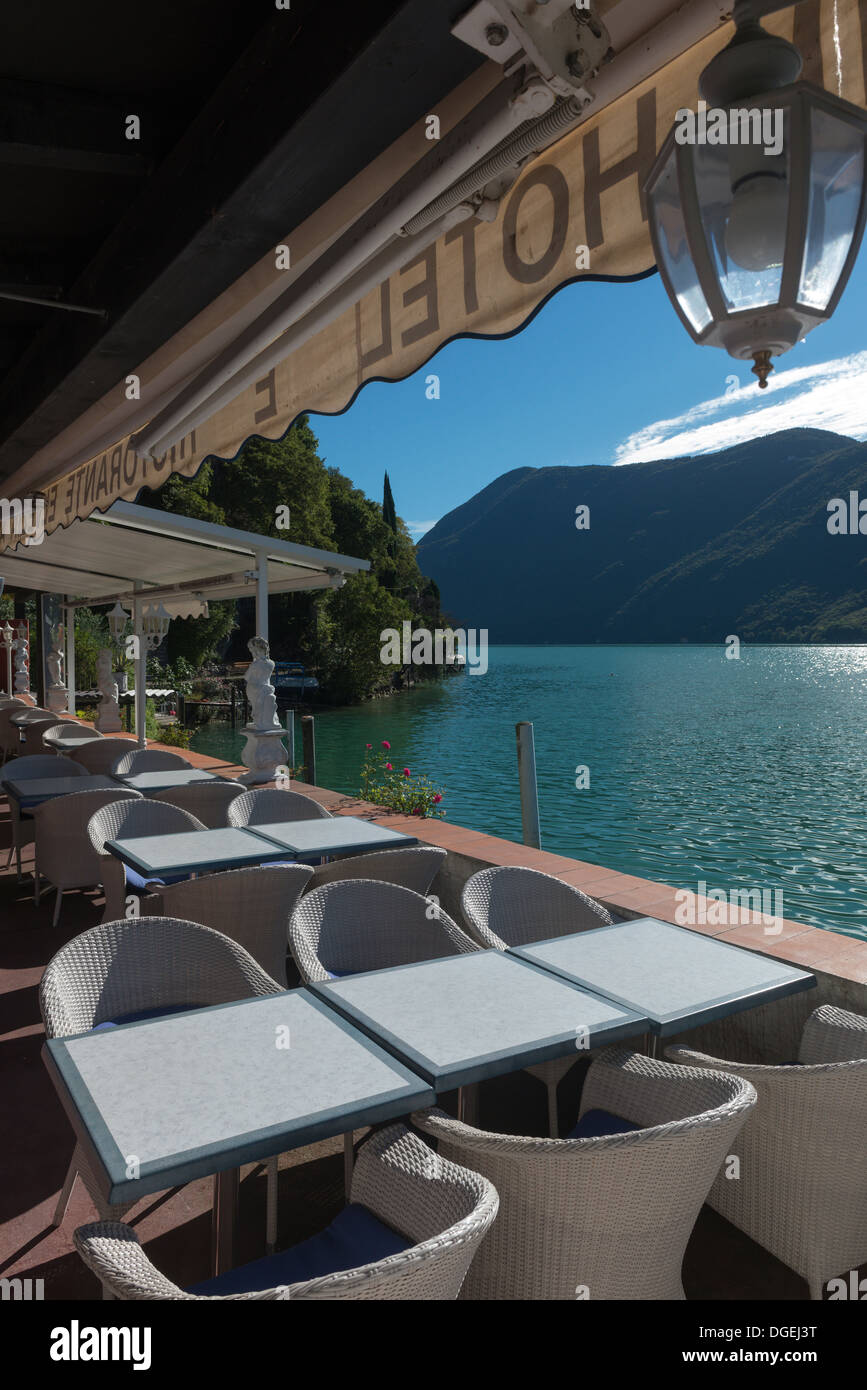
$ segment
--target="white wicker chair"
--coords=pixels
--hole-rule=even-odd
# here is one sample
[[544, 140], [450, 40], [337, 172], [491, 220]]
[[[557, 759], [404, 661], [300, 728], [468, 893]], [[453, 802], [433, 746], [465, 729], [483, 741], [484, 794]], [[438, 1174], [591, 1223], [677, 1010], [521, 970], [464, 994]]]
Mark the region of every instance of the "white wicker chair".
[[307, 865], [283, 864], [226, 871], [163, 887], [142, 901], [142, 911], [148, 915], [163, 915], [201, 923], [219, 931], [245, 948], [270, 976], [287, 988], [286, 963], [289, 918], [313, 871]]
[[105, 900], [104, 924], [124, 916], [126, 902], [127, 876], [122, 862], [104, 849], [105, 842], [110, 839], [143, 837], [153, 835], [167, 835], [205, 829], [201, 822], [184, 810], [145, 797], [134, 801], [114, 801], [94, 813], [88, 824], [88, 834], [101, 866], [99, 878], [104, 890]]
[[[480, 870], [465, 883], [461, 899], [461, 907], [468, 934], [483, 947], [505, 950], [508, 946], [518, 946], [611, 924], [613, 919], [606, 909], [574, 887], [548, 874], [521, 866], [503, 866]], [[550, 1137], [558, 1135], [558, 1086], [578, 1058], [570, 1057], [528, 1067], [527, 1071], [546, 1086]]]
[[[70, 759], [46, 752], [19, 758], [0, 777], [0, 787], [8, 780], [17, 781], [54, 778], [76, 777], [84, 774], [84, 770]], [[35, 834], [35, 823], [32, 816], [22, 817], [17, 800], [8, 796], [12, 840], [7, 861], [7, 869], [14, 853], [16, 857], [17, 875], [18, 881], [22, 879], [21, 866], [21, 851], [24, 845], [33, 841]]]
[[740, 1180], [718, 1178], [707, 1200], [722, 1215], [808, 1282], [812, 1299], [821, 1300], [826, 1281], [856, 1268], [867, 1259], [867, 1018], [824, 1004], [812, 1013], [804, 1026], [797, 1065], [779, 1066], [744, 1064], [711, 1057], [681, 1046], [669, 1047], [666, 1055], [678, 1063], [736, 1075], [750, 1081], [758, 1093], [758, 1106], [731, 1149], [740, 1159]]
[[32, 720], [22, 727], [21, 756], [33, 756], [42, 754], [47, 751], [42, 741], [43, 735], [51, 730], [55, 730], [61, 724], [74, 722], [58, 720], [58, 716], [49, 712], [45, 717]]
[[363, 1145], [353, 1172], [351, 1200], [367, 1208], [379, 1220], [415, 1243], [406, 1251], [363, 1266], [288, 1285], [280, 1282], [280, 1254], [261, 1264], [257, 1273], [271, 1284], [255, 1292], [225, 1295], [191, 1294], [179, 1288], [154, 1268], [130, 1227], [118, 1224], [98, 1224], [77, 1229], [74, 1242], [81, 1256], [111, 1294], [122, 1300], [188, 1300], [213, 1298], [266, 1301], [416, 1300], [420, 1302], [456, 1300], [473, 1258], [496, 1218], [498, 1196], [488, 1181], [436, 1156], [419, 1138], [397, 1124], [377, 1132]]
[[372, 852], [341, 858], [316, 868], [307, 891], [312, 891], [329, 882], [358, 878], [398, 884], [422, 895], [427, 894], [432, 882], [446, 858], [446, 850], [432, 846], [418, 846], [407, 848]]
[[101, 882], [103, 870], [102, 856], [97, 856], [88, 832], [88, 824], [94, 813], [106, 805], [118, 801], [141, 800], [141, 793], [119, 787], [113, 790], [93, 790], [71, 793], [48, 801], [35, 808], [33, 815], [35, 830], [34, 889], [34, 905], [38, 907], [43, 889], [42, 879], [57, 890], [52, 925], [57, 927], [61, 913], [63, 892], [68, 889], [91, 887]]
[[228, 822], [230, 826], [241, 827], [319, 818], [330, 818], [330, 812], [313, 799], [302, 794], [278, 788], [261, 788], [244, 792], [231, 803], [228, 812]]
[[541, 1300], [684, 1299], [681, 1268], [685, 1248], [706, 1195], [756, 1099], [752, 1086], [739, 1078], [673, 1066], [630, 1051], [610, 1050], [594, 1061], [585, 1082], [580, 1115], [600, 1108], [643, 1127], [632, 1131], [579, 1139], [530, 1138], [479, 1131], [437, 1110], [416, 1113], [412, 1123], [437, 1140], [439, 1154], [489, 1178], [500, 1195], [500, 1214], [467, 1279], [463, 1296], [473, 1299]]
[[[281, 989], [239, 945], [207, 927], [167, 917], [142, 917], [103, 923], [70, 940], [48, 963], [40, 985], [39, 1000], [47, 1037], [66, 1037], [87, 1032], [104, 1022], [113, 1021], [148, 1010], [170, 1009], [179, 1005], [207, 1006], [278, 993]], [[117, 1219], [132, 1203], [113, 1206], [105, 1201], [82, 1148], [77, 1144], [56, 1208], [53, 1225], [62, 1224], [76, 1175], [81, 1177], [102, 1219]]]
[[88, 773], [98, 775], [110, 774], [119, 757], [137, 746], [130, 739], [117, 737], [104, 737], [98, 740], [88, 740], [71, 752], [70, 757], [81, 764]]
[[190, 769], [193, 765], [182, 755], [159, 749], [141, 748], [135, 747], [131, 750], [122, 752], [109, 771], [114, 775], [123, 776], [156, 771], [163, 771], [178, 768]]
[[236, 781], [195, 782], [187, 786], [171, 788], [154, 794], [153, 799], [180, 807], [192, 814], [208, 828], [222, 828], [228, 825], [228, 809], [232, 802], [244, 792], [243, 785]]
[[441, 910], [430, 916], [431, 904], [421, 895], [395, 884], [359, 879], [328, 883], [303, 897], [293, 913], [289, 925], [289, 944], [304, 982], [325, 981], [337, 975], [351, 974], [475, 951], [479, 947]]
[[103, 739], [103, 735], [92, 726], [71, 719], [61, 720], [53, 725], [54, 726], [44, 730], [42, 735], [43, 739], [48, 735], [62, 736], [66, 739], [72, 739], [82, 742], [93, 741]]

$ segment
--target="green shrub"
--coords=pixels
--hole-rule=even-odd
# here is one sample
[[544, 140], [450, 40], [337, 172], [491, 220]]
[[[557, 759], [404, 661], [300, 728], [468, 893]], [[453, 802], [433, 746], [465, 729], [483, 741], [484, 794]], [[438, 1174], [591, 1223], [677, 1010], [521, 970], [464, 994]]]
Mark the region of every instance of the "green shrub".
[[421, 818], [444, 818], [445, 811], [438, 809], [445, 793], [433, 785], [426, 774], [412, 774], [410, 768], [396, 769], [392, 762], [391, 745], [387, 740], [382, 740], [382, 751], [372, 754], [372, 745], [367, 745], [367, 756], [361, 770], [360, 796], [371, 803]]

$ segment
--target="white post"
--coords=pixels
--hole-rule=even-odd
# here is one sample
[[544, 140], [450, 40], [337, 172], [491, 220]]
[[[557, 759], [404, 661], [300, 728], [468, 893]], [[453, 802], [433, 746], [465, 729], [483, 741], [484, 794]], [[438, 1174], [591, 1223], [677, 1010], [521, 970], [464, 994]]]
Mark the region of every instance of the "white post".
[[[135, 663], [135, 729], [138, 746], [142, 748], [147, 747], [146, 730], [146, 643], [142, 623], [144, 603], [142, 599], [136, 597], [133, 602], [133, 619], [134, 635], [137, 639]], [[142, 581], [135, 581], [134, 588], [139, 589]]]
[[76, 679], [75, 656], [75, 617], [76, 609], [68, 604], [65, 609], [66, 657], [67, 712], [74, 716], [76, 712]]
[[268, 567], [267, 552], [257, 551], [257, 580], [255, 622], [255, 635], [269, 641], [268, 609]]

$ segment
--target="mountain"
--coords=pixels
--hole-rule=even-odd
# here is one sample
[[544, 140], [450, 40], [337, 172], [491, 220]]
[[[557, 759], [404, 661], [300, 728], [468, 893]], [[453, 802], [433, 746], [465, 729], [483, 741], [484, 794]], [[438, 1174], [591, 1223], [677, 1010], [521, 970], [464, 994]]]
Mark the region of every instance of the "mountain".
[[[757, 642], [867, 642], [867, 535], [831, 535], [828, 530], [828, 502], [856, 490], [867, 500], [867, 445], [827, 431], [795, 428], [707, 455], [622, 466], [520, 468], [507, 473], [440, 520], [416, 547], [420, 569], [439, 584], [443, 607], [456, 626], [487, 628], [491, 641], [503, 643], [718, 642], [731, 634]], [[589, 530], [576, 529], [576, 507], [589, 506]]]

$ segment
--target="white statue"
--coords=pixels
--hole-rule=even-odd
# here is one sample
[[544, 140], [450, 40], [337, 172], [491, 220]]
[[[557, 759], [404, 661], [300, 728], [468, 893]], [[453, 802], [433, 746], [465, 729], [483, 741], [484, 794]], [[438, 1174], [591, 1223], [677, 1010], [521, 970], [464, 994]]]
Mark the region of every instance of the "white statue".
[[15, 656], [14, 692], [17, 694], [29, 692], [29, 642], [26, 636], [21, 635], [13, 644]]
[[269, 658], [269, 643], [264, 638], [252, 637], [248, 643], [248, 648], [253, 658], [247, 669], [245, 677], [247, 697], [251, 707], [251, 727], [257, 730], [267, 730], [280, 727], [277, 711], [276, 695], [270, 680], [276, 665]]
[[247, 785], [274, 781], [277, 768], [286, 763], [287, 752], [281, 741], [286, 732], [279, 723], [275, 691], [271, 681], [274, 665], [269, 656], [269, 644], [264, 638], [254, 637], [247, 643], [252, 659], [245, 675], [247, 696], [251, 709], [251, 719], [244, 729], [246, 744], [242, 754], [242, 761], [249, 771], [238, 779]]
[[95, 727], [99, 733], [116, 733], [122, 730], [118, 701], [119, 691], [112, 669], [112, 655], [110, 649], [104, 648], [99, 651], [96, 664], [97, 682], [100, 693]]
[[62, 677], [62, 661], [63, 625], [56, 625], [50, 634], [50, 648], [45, 662], [47, 674], [49, 679], [46, 691], [46, 704], [49, 709], [58, 713], [65, 712], [67, 708], [67, 694]]

